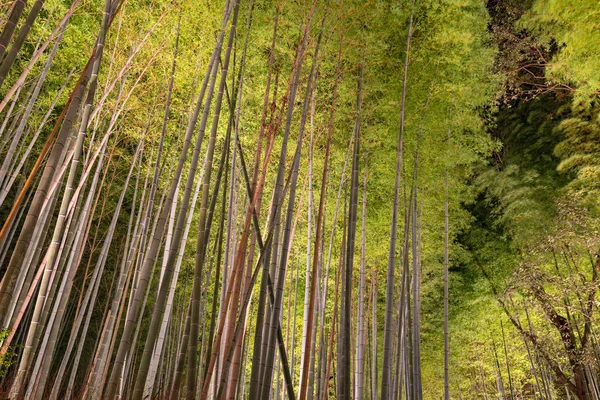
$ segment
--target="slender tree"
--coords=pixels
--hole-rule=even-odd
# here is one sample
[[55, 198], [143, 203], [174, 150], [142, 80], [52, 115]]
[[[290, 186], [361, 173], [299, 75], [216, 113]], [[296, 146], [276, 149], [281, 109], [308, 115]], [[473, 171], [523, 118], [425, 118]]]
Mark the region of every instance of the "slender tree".
[[[444, 400], [450, 400], [449, 377], [449, 220], [448, 187], [448, 168], [446, 167], [444, 180], [445, 188], [444, 215]], [[447, 141], [449, 146], [450, 135], [448, 131]]]
[[348, 217], [348, 222], [344, 271], [342, 290], [343, 296], [342, 300], [343, 310], [340, 321], [341, 331], [341, 355], [339, 375], [340, 387], [338, 398], [343, 399], [348, 399], [352, 398], [351, 374], [351, 334], [352, 284], [352, 275], [354, 263], [354, 252], [356, 232], [359, 162], [360, 135], [361, 113], [363, 94], [364, 58], [360, 68], [358, 80], [357, 99], [352, 160], [352, 168], [350, 184], [350, 195]]
[[[32, 27], [40, 11], [44, 4], [44, 0], [36, 0], [31, 8], [27, 17], [20, 29], [9, 51], [3, 59], [0, 53], [0, 58], [2, 62], [0, 65], [0, 87], [1, 87], [20, 50]], [[64, 31], [64, 26], [61, 31]]]
[[355, 361], [355, 399], [360, 400], [364, 399], [364, 385], [365, 379], [364, 375], [365, 365], [366, 332], [365, 323], [365, 284], [366, 279], [365, 275], [366, 233], [367, 194], [368, 160], [368, 152], [365, 157], [362, 210], [361, 225], [361, 251], [360, 264], [359, 287], [358, 300], [357, 305], [358, 309], [357, 316], [356, 356]]
[[11, 8], [10, 13], [4, 24], [2, 32], [0, 35], [0, 60], [2, 60], [14, 33], [15, 30], [21, 15], [26, 5], [26, 0], [15, 0], [15, 1]]
[[396, 256], [396, 248], [398, 215], [401, 175], [403, 159], [403, 145], [405, 125], [406, 103], [406, 97], [408, 78], [408, 69], [410, 58], [410, 47], [413, 30], [414, 1], [412, 1], [406, 44], [400, 111], [400, 124], [396, 150], [396, 172], [394, 192], [394, 201], [392, 213], [390, 236], [390, 247], [388, 257], [386, 288], [386, 307], [384, 327], [384, 347], [382, 373], [381, 394], [381, 400], [387, 400], [391, 397], [392, 371], [392, 349], [393, 345], [392, 341], [393, 309], [393, 298]]
[[[330, 129], [329, 135], [327, 140], [323, 175], [321, 185], [321, 194], [319, 202], [318, 216], [315, 224], [316, 228], [314, 251], [310, 278], [307, 270], [307, 278], [310, 286], [305, 330], [307, 336], [304, 344], [303, 357], [300, 386], [300, 392], [299, 399], [302, 400], [306, 399], [308, 389], [307, 385], [309, 368], [311, 361], [311, 351], [313, 340], [313, 327], [315, 319], [314, 313], [316, 298], [317, 274], [319, 262], [319, 253], [321, 238], [321, 232], [324, 207], [326, 182], [332, 129]], [[313, 64], [310, 75], [305, 100], [305, 108], [308, 108], [311, 99], [313, 95], [313, 88], [316, 77], [317, 64], [319, 49], [325, 26], [327, 14], [322, 19], [319, 35], [313, 57]], [[309, 218], [311, 218], [312, 211], [309, 206]], [[310, 192], [312, 196], [312, 181], [310, 185], [311, 187]], [[310, 223], [307, 229], [311, 230]], [[311, 163], [311, 175], [312, 173], [312, 161]], [[310, 249], [307, 256], [310, 257]], [[326, 8], [326, 12], [330, 11]]]

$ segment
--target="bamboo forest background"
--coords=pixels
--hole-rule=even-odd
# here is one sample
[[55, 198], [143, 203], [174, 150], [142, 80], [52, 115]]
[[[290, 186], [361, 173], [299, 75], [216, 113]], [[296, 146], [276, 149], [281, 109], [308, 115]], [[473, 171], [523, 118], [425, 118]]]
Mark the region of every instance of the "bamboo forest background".
[[600, 399], [600, 352], [597, 291], [600, 266], [600, 4], [594, 0], [104, 0], [0, 0], [0, 399], [176, 399], [181, 398], [320, 399]]

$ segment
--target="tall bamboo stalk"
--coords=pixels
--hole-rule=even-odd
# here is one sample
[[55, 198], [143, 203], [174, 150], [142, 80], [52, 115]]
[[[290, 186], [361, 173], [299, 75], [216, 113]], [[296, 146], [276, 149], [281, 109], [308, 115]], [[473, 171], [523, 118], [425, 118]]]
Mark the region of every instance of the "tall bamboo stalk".
[[[0, 50], [0, 60], [3, 60], [0, 64], [0, 87], [1, 87], [20, 50], [32, 27], [44, 3], [44, 0], [36, 0], [31, 8], [27, 17], [20, 29], [9, 51], [3, 59], [2, 56], [2, 51]], [[64, 31], [64, 28], [60, 31]]]
[[[449, 221], [448, 176], [448, 167], [446, 167], [444, 180], [445, 190], [444, 213], [444, 400], [450, 400], [449, 377]], [[447, 141], [450, 141], [450, 132], [448, 131]]]
[[355, 399], [362, 400], [364, 397], [365, 378], [364, 377], [366, 344], [365, 309], [365, 283], [366, 279], [365, 274], [366, 264], [365, 266], [366, 244], [366, 224], [367, 202], [368, 152], [365, 157], [362, 210], [361, 227], [361, 249], [360, 264], [359, 287], [358, 300], [357, 305], [358, 309], [357, 316], [357, 328], [355, 374]]
[[408, 77], [408, 69], [410, 58], [410, 47], [413, 29], [414, 0], [412, 2], [406, 44], [400, 111], [400, 124], [396, 152], [396, 171], [394, 195], [394, 201], [390, 234], [390, 248], [388, 256], [388, 261], [386, 285], [386, 312], [384, 332], [384, 347], [382, 373], [381, 394], [381, 400], [385, 400], [389, 399], [392, 385], [392, 351], [393, 300], [393, 295], [395, 271], [397, 230], [401, 175], [403, 158], [403, 145], [405, 125], [406, 101], [406, 97]]
[[2, 60], [14, 33], [20, 17], [26, 5], [26, 0], [16, 0], [12, 6], [10, 13], [4, 24], [4, 27], [0, 36], [0, 60]]
[[[329, 158], [330, 144], [330, 135], [327, 144], [321, 190], [318, 215], [316, 225], [315, 243], [310, 278], [307, 270], [307, 280], [310, 286], [306, 322], [305, 332], [307, 336], [304, 344], [303, 353], [302, 368], [300, 376], [300, 391], [299, 400], [305, 400], [307, 396], [307, 388], [309, 368], [311, 361], [311, 351], [313, 340], [313, 327], [315, 319], [314, 313], [315, 305], [317, 278], [317, 274], [321, 236], [321, 230], [325, 197], [326, 175]], [[322, 20], [315, 50], [313, 56], [313, 62], [306, 91], [304, 116], [308, 110], [313, 94], [318, 64], [318, 60], [319, 50], [326, 22], [326, 14]], [[311, 217], [312, 207], [309, 207], [309, 222]], [[310, 194], [312, 198], [312, 181], [310, 184]], [[328, 1], [326, 7], [326, 12], [328, 12], [329, 3]], [[312, 174], [312, 161], [311, 159], [310, 173]], [[310, 257], [310, 245], [307, 256]], [[310, 222], [307, 229], [311, 229]], [[308, 237], [310, 241], [310, 231]]]
[[354, 263], [354, 254], [356, 230], [358, 195], [359, 153], [360, 143], [360, 135], [361, 113], [363, 94], [364, 64], [364, 58], [360, 68], [358, 80], [356, 112], [355, 120], [351, 178], [350, 185], [350, 193], [346, 247], [343, 282], [342, 290], [343, 296], [342, 300], [343, 310], [340, 321], [341, 331], [341, 353], [340, 368], [338, 372], [340, 380], [338, 397], [343, 400], [352, 398], [351, 373], [351, 333], [352, 285], [353, 287], [352, 275]]

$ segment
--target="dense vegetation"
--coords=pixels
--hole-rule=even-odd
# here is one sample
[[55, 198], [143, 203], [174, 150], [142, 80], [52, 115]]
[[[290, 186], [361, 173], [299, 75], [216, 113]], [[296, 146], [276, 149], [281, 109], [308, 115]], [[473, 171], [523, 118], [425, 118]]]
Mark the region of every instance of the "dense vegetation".
[[0, 350], [0, 399], [93, 398], [407, 399], [547, 399], [600, 400], [600, 326], [597, 294], [600, 266], [600, 4], [595, 0], [213, 0], [209, 1], [117, 0], [9, 0], [0, 2]]

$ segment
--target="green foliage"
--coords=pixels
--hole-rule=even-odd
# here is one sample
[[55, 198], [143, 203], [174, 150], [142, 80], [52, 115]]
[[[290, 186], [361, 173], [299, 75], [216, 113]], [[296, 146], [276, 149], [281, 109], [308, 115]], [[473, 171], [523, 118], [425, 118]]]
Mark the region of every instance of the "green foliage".
[[[457, 275], [464, 279], [471, 276], [474, 283], [468, 287], [453, 282], [455, 290], [469, 308], [455, 307], [454, 346], [461, 350], [460, 376], [503, 376], [505, 391], [509, 391], [506, 371], [498, 372], [493, 353], [489, 351], [489, 340], [496, 342], [501, 370], [505, 367], [501, 345], [500, 318], [508, 336], [511, 373], [518, 393], [531, 395], [535, 383], [527, 354], [549, 354], [572, 381], [574, 377], [558, 331], [546, 313], [552, 306], [577, 326], [582, 327], [586, 322], [583, 294], [595, 295], [596, 288], [592, 282], [599, 244], [597, 240], [597, 205], [598, 159], [597, 64], [600, 59], [593, 51], [597, 34], [598, 3], [537, 0], [530, 5], [505, 1], [493, 2], [494, 24], [492, 29], [500, 50], [495, 65], [507, 78], [503, 104], [492, 117], [495, 124], [489, 132], [503, 144], [486, 166], [478, 168], [473, 184], [481, 195], [467, 207], [473, 215], [473, 224], [458, 237], [465, 250], [460, 258], [465, 267]], [[538, 341], [536, 346], [514, 327], [514, 321], [528, 330], [526, 308]], [[540, 296], [536, 288], [542, 288], [548, 297]], [[563, 398], [567, 395], [560, 391], [553, 395]]]
[[[0, 379], [4, 378], [8, 372], [11, 367], [18, 361], [16, 349], [23, 347], [20, 345], [18, 346], [9, 346], [6, 352], [0, 359]], [[0, 332], [0, 343], [3, 343], [10, 334], [10, 330], [6, 329], [2, 329]]]
[[560, 131], [566, 138], [556, 146], [555, 153], [562, 160], [558, 166], [559, 171], [575, 174], [576, 178], [570, 183], [571, 188], [587, 198], [591, 206], [598, 207], [598, 191], [600, 187], [600, 136], [600, 108], [596, 106], [590, 109], [577, 112], [570, 118], [564, 119], [559, 126]]
[[531, 11], [526, 15], [523, 22], [525, 26], [532, 28], [540, 37], [548, 41], [553, 40], [557, 42], [560, 49], [559, 53], [548, 62], [547, 77], [552, 84], [563, 85], [575, 91], [577, 101], [590, 102], [590, 97], [599, 95], [600, 81], [598, 74], [600, 67], [600, 59], [598, 55], [600, 51], [600, 4], [594, 0], [538, 0], [533, 3]]

